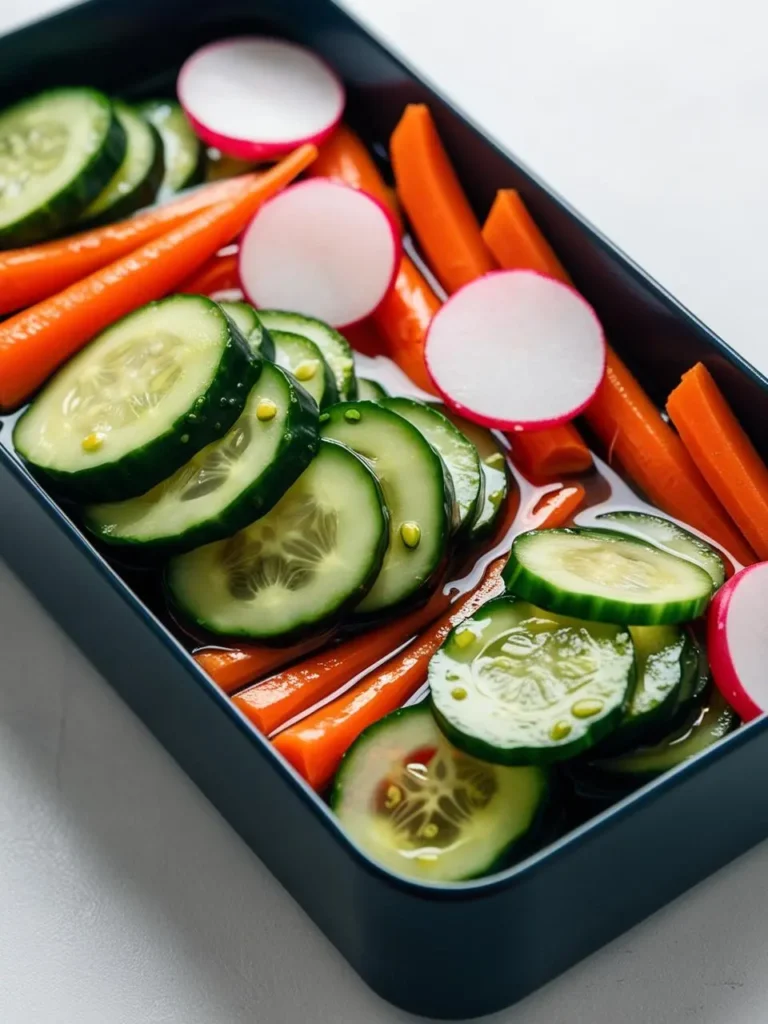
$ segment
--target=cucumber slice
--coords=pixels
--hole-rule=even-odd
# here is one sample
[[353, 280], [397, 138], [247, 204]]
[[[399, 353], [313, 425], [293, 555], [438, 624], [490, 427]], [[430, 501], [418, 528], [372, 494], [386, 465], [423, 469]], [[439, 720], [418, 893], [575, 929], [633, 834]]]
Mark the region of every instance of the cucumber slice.
[[275, 357], [275, 350], [274, 343], [268, 331], [264, 328], [256, 311], [249, 303], [242, 301], [220, 301], [219, 305], [234, 322], [248, 343], [252, 350], [269, 360], [274, 361]]
[[710, 670], [706, 653], [695, 637], [690, 629], [686, 630], [687, 642], [684, 656], [684, 674], [672, 723], [676, 725], [686, 717], [694, 707], [698, 707], [710, 683]]
[[642, 625], [671, 624], [693, 620], [705, 611], [713, 592], [712, 578], [700, 566], [633, 538], [610, 531], [593, 529], [551, 529], [524, 533], [515, 540], [503, 576], [509, 591], [551, 610], [595, 621]]
[[108, 97], [92, 89], [64, 88], [42, 93], [0, 112], [0, 249], [34, 243], [58, 233], [75, 221], [107, 184], [121, 163], [126, 150], [126, 134]]
[[719, 588], [725, 582], [725, 564], [719, 553], [710, 545], [698, 537], [669, 520], [659, 516], [633, 511], [615, 511], [600, 514], [596, 518], [601, 526], [642, 539], [656, 547], [700, 565], [712, 578], [715, 588]]
[[179, 104], [171, 100], [149, 100], [140, 104], [136, 109], [157, 131], [162, 141], [165, 167], [160, 193], [162, 199], [202, 181], [205, 173], [205, 149], [195, 134]]
[[125, 218], [140, 208], [151, 204], [154, 200], [162, 181], [164, 170], [163, 148], [160, 137], [155, 129], [127, 105], [119, 101], [114, 101], [115, 113], [126, 134], [127, 146], [124, 157], [118, 169], [104, 188], [80, 216], [80, 227], [88, 228]]
[[562, 618], [516, 598], [502, 597], [489, 602], [453, 630], [431, 660], [427, 677], [439, 726], [460, 749], [489, 762], [503, 764], [546, 764], [566, 759], [589, 748], [611, 732], [621, 720], [632, 697], [635, 684], [634, 650], [629, 632], [623, 627]]
[[481, 471], [478, 452], [470, 440], [445, 416], [437, 409], [410, 398], [395, 397], [381, 400], [380, 404], [402, 416], [418, 429], [443, 459], [453, 484], [457, 512], [454, 528], [455, 532], [465, 535], [469, 533], [484, 500], [484, 478]]
[[75, 496], [92, 501], [122, 500], [143, 494], [175, 472], [203, 447], [222, 436], [238, 418], [261, 369], [261, 360], [251, 352], [241, 334], [214, 301], [200, 296], [180, 295], [147, 305], [108, 328], [60, 370], [17, 422], [12, 439], [19, 454], [30, 466]]
[[319, 407], [323, 408], [338, 401], [338, 393], [334, 376], [317, 345], [304, 336], [283, 331], [271, 329], [270, 334], [275, 347], [275, 361], [293, 374]]
[[309, 632], [333, 622], [358, 603], [379, 572], [387, 542], [387, 514], [376, 477], [364, 461], [343, 445], [321, 440], [317, 457], [271, 512], [229, 539], [202, 547], [170, 560], [166, 580], [172, 601], [185, 617], [212, 633], [264, 641], [288, 643]]
[[484, 479], [484, 498], [482, 505], [478, 505], [477, 516], [472, 526], [471, 535], [472, 540], [479, 540], [486, 537], [494, 531], [509, 496], [510, 484], [510, 477], [504, 452], [491, 432], [463, 418], [445, 406], [439, 405], [439, 409], [473, 444], [477, 450]]
[[539, 767], [501, 767], [480, 761], [453, 748], [439, 730], [427, 706], [421, 705], [396, 711], [367, 729], [347, 752], [335, 780], [330, 804], [350, 837], [369, 856], [393, 872], [423, 881], [452, 882], [487, 874], [513, 853], [519, 842], [530, 835], [538, 821], [548, 793], [548, 774]]
[[351, 347], [345, 338], [337, 331], [322, 321], [293, 312], [259, 309], [259, 316], [268, 331], [282, 331], [303, 336], [316, 344], [333, 372], [341, 402], [353, 400], [357, 397], [357, 383], [355, 373], [354, 359]]
[[451, 525], [452, 493], [440, 457], [417, 429], [396, 413], [370, 402], [336, 404], [321, 415], [321, 435], [345, 443], [368, 461], [379, 479], [390, 515], [390, 542], [379, 577], [356, 611], [366, 614], [392, 608], [411, 597], [431, 582], [441, 568], [447, 549]]
[[359, 400], [378, 402], [388, 397], [388, 392], [382, 385], [375, 381], [365, 378], [357, 377], [357, 396]]
[[140, 497], [128, 501], [92, 506], [86, 510], [86, 524], [91, 531], [109, 544], [172, 548], [179, 552], [229, 536], [267, 513], [304, 471], [316, 453], [318, 443], [317, 406], [284, 370], [266, 362], [239, 419], [224, 437], [210, 444], [167, 480]]

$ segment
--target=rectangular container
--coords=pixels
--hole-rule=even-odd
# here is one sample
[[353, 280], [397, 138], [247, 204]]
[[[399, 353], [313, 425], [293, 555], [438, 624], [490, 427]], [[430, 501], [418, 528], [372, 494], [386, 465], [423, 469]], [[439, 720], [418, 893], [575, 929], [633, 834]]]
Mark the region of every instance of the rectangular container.
[[[401, 881], [374, 866], [346, 838], [327, 808], [273, 752], [18, 462], [9, 448], [10, 422], [0, 430], [0, 552], [14, 570], [376, 992], [412, 1012], [454, 1020], [494, 1011], [519, 999], [768, 835], [768, 789], [751, 784], [768, 772], [768, 718], [741, 729], [705, 755], [659, 780], [521, 864], [495, 877], [448, 888]], [[87, 83], [127, 95], [171, 93], [178, 64], [197, 45], [232, 32], [266, 31], [300, 40], [324, 55], [342, 73], [350, 92], [350, 119], [369, 140], [387, 139], [406, 102], [427, 101], [478, 214], [485, 214], [498, 187], [516, 187], [607, 328], [609, 338], [659, 403], [697, 359], [708, 365], [764, 457], [768, 456], [768, 418], [764, 413], [767, 381], [713, 335], [514, 159], [489, 140], [330, 0], [223, 0], [194, 9], [181, 0], [95, 0], [0, 39], [0, 106], [46, 86]]]

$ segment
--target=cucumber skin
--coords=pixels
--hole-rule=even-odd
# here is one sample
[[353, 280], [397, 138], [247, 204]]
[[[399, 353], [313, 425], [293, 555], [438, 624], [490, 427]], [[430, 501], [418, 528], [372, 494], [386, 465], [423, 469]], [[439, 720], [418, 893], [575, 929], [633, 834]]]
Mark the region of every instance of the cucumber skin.
[[[190, 174], [173, 188], [168, 186], [168, 197], [172, 196], [179, 192], [203, 182], [205, 178], [206, 166], [206, 150], [198, 138], [197, 161]], [[154, 109], [159, 106], [179, 105], [172, 100], [147, 100], [138, 104], [135, 109], [152, 127], [156, 128], [151, 116]], [[161, 145], [164, 155], [164, 145], [162, 141], [162, 135], [160, 135]]]
[[[15, 445], [17, 432], [32, 406], [17, 420], [13, 435], [16, 452], [25, 463], [31, 474], [61, 490], [65, 496], [88, 502], [117, 501], [140, 496], [170, 476], [206, 445], [225, 434], [242, 413], [249, 393], [261, 373], [262, 360], [255, 355], [230, 319], [225, 317], [230, 336], [207, 392], [199, 398], [194, 413], [195, 419], [190, 422], [189, 412], [171, 424], [166, 432], [148, 445], [128, 453], [114, 464], [98, 466], [76, 473], [58, 471], [37, 466], [26, 459], [23, 451]], [[141, 308], [153, 307], [168, 300], [159, 300]], [[120, 323], [134, 315], [138, 309], [115, 323]], [[188, 436], [188, 441], [182, 443], [182, 436]]]
[[111, 548], [144, 552], [159, 551], [169, 554], [180, 554], [230, 536], [266, 514], [282, 497], [308, 466], [317, 453], [319, 443], [318, 422], [319, 412], [313, 399], [286, 374], [290, 388], [290, 411], [286, 421], [286, 429], [290, 433], [285, 436], [273, 462], [258, 479], [258, 486], [245, 491], [217, 516], [189, 529], [176, 537], [142, 541], [104, 534], [90, 522], [87, 507], [84, 516], [84, 523], [88, 530]]
[[[101, 149], [93, 155], [78, 177], [66, 188], [51, 198], [48, 203], [32, 211], [23, 219], [0, 229], [0, 250], [9, 249], [41, 242], [61, 233], [73, 225], [108, 183], [123, 161], [127, 146], [126, 133], [116, 116], [111, 102], [107, 96], [93, 89], [82, 90], [110, 107], [112, 111], [111, 122]], [[27, 103], [45, 101], [46, 97], [71, 89], [54, 89], [36, 95], [15, 105], [20, 107]]]
[[384, 387], [376, 381], [366, 378], [361, 378], [357, 378], [359, 400], [365, 400], [377, 402], [390, 396]]

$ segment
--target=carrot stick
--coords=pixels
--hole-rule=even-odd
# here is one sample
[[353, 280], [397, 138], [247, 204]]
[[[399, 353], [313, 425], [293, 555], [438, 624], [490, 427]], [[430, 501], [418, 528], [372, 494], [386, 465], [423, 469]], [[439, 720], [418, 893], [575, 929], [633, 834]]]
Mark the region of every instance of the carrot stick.
[[385, 342], [373, 321], [370, 317], [363, 321], [344, 328], [343, 334], [355, 350], [372, 357], [383, 354], [385, 349]]
[[225, 255], [216, 254], [197, 271], [180, 284], [177, 291], [190, 294], [213, 295], [222, 291], [239, 288], [238, 255], [230, 253]]
[[768, 469], [736, 418], [710, 373], [701, 362], [682, 376], [682, 381], [669, 397], [666, 408], [686, 448], [706, 480], [749, 543], [762, 560], [768, 559]]
[[525, 475], [535, 480], [556, 478], [563, 475], [581, 473], [589, 470], [593, 463], [592, 454], [576, 428], [570, 423], [540, 431], [507, 434], [511, 444], [512, 459]]
[[534, 520], [541, 524], [535, 527], [537, 529], [561, 527], [569, 521], [583, 505], [586, 495], [584, 487], [578, 483], [571, 485], [565, 486], [556, 491], [545, 494], [534, 510]]
[[271, 647], [255, 645], [227, 648], [212, 647], [196, 651], [193, 656], [198, 665], [202, 668], [224, 693], [231, 695], [258, 677], [263, 677], [308, 654], [329, 641], [329, 633], [289, 647]]
[[75, 282], [141, 247], [183, 223], [191, 216], [213, 205], [241, 194], [258, 180], [259, 176], [253, 174], [204, 187], [188, 196], [157, 208], [148, 210], [124, 221], [65, 238], [26, 248], [0, 252], [0, 313], [15, 311], [54, 294]]
[[409, 256], [403, 256], [399, 272], [393, 287], [373, 315], [372, 319], [384, 339], [387, 353], [417, 386], [431, 393], [437, 393], [426, 370], [424, 351], [427, 330], [434, 315], [441, 306], [441, 302]]
[[515, 189], [498, 190], [494, 203], [482, 228], [482, 238], [500, 266], [506, 269], [530, 269], [570, 284], [570, 278], [549, 244], [541, 233]]
[[391, 137], [390, 150], [398, 194], [432, 270], [449, 293], [495, 268], [496, 264], [483, 240], [478, 223], [441, 142], [428, 107], [420, 103], [407, 106]]
[[631, 478], [660, 509], [698, 529], [721, 545], [742, 564], [751, 564], [755, 557], [708, 486], [686, 448], [616, 353], [609, 349], [605, 378], [595, 398], [585, 413], [586, 419], [607, 450], [609, 462], [616, 458]]
[[252, 183], [246, 190], [193, 216], [182, 225], [26, 311], [0, 324], [0, 408], [14, 409], [29, 397], [57, 367], [100, 331], [120, 317], [148, 302], [163, 296], [239, 233], [264, 200], [278, 191], [312, 162], [316, 152], [314, 146], [302, 146]]

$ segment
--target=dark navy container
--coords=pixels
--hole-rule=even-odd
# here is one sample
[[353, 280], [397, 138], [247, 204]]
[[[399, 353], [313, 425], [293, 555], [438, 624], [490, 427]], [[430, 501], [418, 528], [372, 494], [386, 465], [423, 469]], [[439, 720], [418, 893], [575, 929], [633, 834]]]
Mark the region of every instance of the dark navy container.
[[[10, 422], [0, 429], [0, 553], [364, 978], [382, 996], [410, 1011], [454, 1020], [486, 1013], [514, 1002], [768, 835], [768, 788], [753, 782], [768, 775], [768, 718], [743, 728], [700, 758], [657, 781], [519, 865], [492, 878], [450, 887], [407, 883], [376, 867], [347, 840], [328, 810], [198, 669], [190, 656], [78, 531], [66, 514], [25, 471], [9, 450]], [[129, 96], [171, 93], [178, 64], [199, 44], [231, 33], [266, 30], [304, 42], [326, 57], [342, 75], [349, 89], [351, 122], [368, 140], [387, 139], [406, 102], [427, 101], [478, 214], [484, 216], [498, 187], [516, 187], [604, 324], [613, 344], [659, 403], [696, 359], [706, 362], [764, 457], [768, 457], [767, 380], [753, 370], [516, 161], [489, 140], [330, 0], [225, 0], [194, 6], [183, 0], [95, 0], [0, 39], [0, 106], [46, 86], [87, 83]]]

